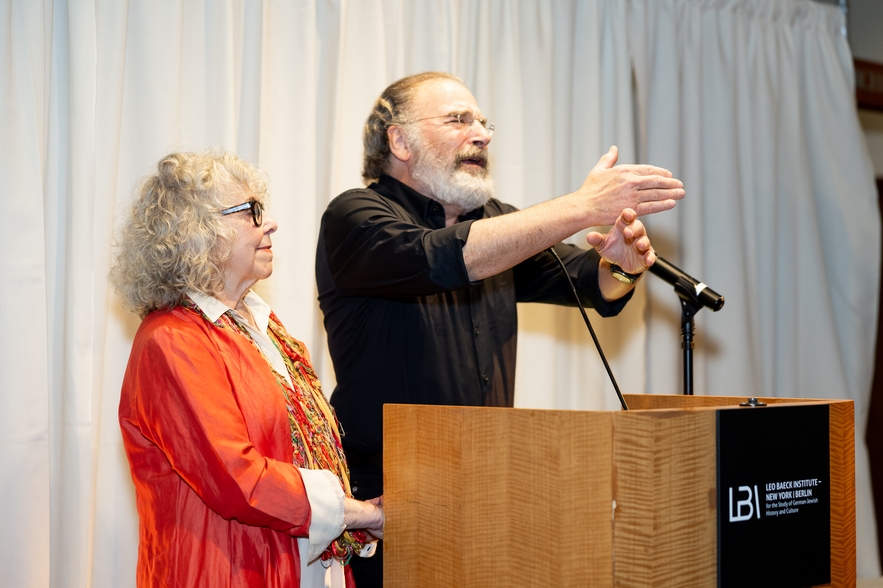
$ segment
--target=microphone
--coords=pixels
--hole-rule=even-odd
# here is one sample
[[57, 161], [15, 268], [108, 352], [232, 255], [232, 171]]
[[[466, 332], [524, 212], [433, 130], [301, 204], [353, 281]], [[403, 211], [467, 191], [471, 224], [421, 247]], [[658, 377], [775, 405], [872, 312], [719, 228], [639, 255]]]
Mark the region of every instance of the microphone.
[[711, 289], [705, 284], [687, 274], [682, 270], [661, 257], [657, 256], [656, 262], [650, 267], [649, 271], [675, 287], [676, 291], [683, 290], [700, 303], [714, 311], [720, 310], [724, 305], [724, 297]]

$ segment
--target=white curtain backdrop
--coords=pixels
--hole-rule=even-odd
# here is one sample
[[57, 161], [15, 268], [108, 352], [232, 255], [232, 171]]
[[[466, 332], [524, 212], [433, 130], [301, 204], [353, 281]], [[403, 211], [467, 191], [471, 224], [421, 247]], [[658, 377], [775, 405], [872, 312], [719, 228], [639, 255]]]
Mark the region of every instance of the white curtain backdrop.
[[[698, 394], [744, 395], [753, 391], [770, 396], [848, 398], [855, 401], [858, 559], [860, 574], [879, 576], [865, 434], [873, 365], [880, 258], [880, 223], [872, 167], [855, 111], [851, 56], [841, 32], [843, 21], [840, 11], [812, 3], [727, 0], [629, 0], [628, 41], [635, 70], [641, 158], [677, 171], [692, 199], [675, 214], [652, 219], [657, 246], [727, 297], [726, 307], [718, 314], [700, 313], [696, 319], [701, 331], [696, 370]], [[647, 354], [648, 391], [669, 391], [680, 350], [672, 343], [679, 317], [658, 280], [650, 285]]]
[[[609, 145], [618, 144], [622, 162], [644, 161], [667, 167], [685, 182], [688, 196], [673, 212], [645, 219], [658, 252], [727, 296], [725, 309], [697, 315], [696, 394], [845, 397], [856, 401], [859, 576], [879, 576], [864, 436], [874, 349], [881, 234], [870, 165], [852, 100], [852, 68], [839, 11], [803, 0], [308, 0], [286, 2], [266, 0], [0, 0], [0, 325], [0, 492], [5, 508], [0, 546], [0, 577], [5, 587], [133, 587], [138, 518], [117, 422], [119, 389], [137, 319], [121, 310], [107, 283], [113, 232], [138, 181], [170, 150], [223, 147], [257, 163], [269, 176], [272, 213], [279, 223], [274, 276], [258, 287], [294, 335], [306, 341], [329, 393], [334, 381], [315, 295], [313, 261], [319, 218], [328, 200], [344, 189], [360, 185], [361, 128], [372, 102], [387, 84], [403, 75], [434, 68], [461, 75], [498, 128], [490, 150], [500, 198], [522, 207], [574, 190]], [[529, 304], [521, 309], [517, 404], [523, 407], [615, 409], [619, 406], [576, 311]], [[650, 276], [620, 318], [593, 321], [623, 390], [633, 392], [680, 393], [679, 305], [671, 288]]]

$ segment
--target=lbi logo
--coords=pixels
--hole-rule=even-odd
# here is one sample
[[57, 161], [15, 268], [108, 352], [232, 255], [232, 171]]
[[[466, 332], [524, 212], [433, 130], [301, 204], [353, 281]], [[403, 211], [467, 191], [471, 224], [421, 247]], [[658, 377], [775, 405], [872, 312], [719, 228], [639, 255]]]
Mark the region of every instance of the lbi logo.
[[757, 485], [753, 485], [753, 489], [751, 486], [739, 486], [737, 492], [737, 496], [747, 495], [746, 499], [737, 500], [734, 506], [734, 491], [733, 487], [729, 487], [729, 522], [736, 522], [750, 520], [756, 513], [756, 518], [760, 519], [759, 496]]

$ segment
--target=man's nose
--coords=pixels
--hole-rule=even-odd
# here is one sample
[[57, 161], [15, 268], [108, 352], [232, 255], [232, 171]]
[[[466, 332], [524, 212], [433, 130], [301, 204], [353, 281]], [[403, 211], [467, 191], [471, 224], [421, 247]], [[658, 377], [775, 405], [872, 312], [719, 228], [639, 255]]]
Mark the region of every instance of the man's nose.
[[488, 129], [477, 120], [475, 120], [471, 128], [472, 134], [470, 137], [470, 142], [475, 145], [482, 146], [486, 146], [491, 142], [492, 134]]

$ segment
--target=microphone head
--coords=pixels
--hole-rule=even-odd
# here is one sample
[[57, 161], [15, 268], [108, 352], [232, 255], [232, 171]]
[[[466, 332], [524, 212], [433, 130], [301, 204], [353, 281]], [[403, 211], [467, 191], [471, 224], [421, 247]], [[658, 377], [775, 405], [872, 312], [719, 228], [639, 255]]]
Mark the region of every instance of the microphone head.
[[710, 308], [715, 312], [719, 311], [724, 305], [725, 301], [724, 297], [706, 287], [702, 292], [699, 297], [705, 305]]
[[716, 312], [724, 306], [724, 297], [712, 290], [705, 284], [689, 275], [673, 264], [658, 255], [655, 263], [650, 266], [649, 271], [674, 286], [678, 295], [698, 302]]

